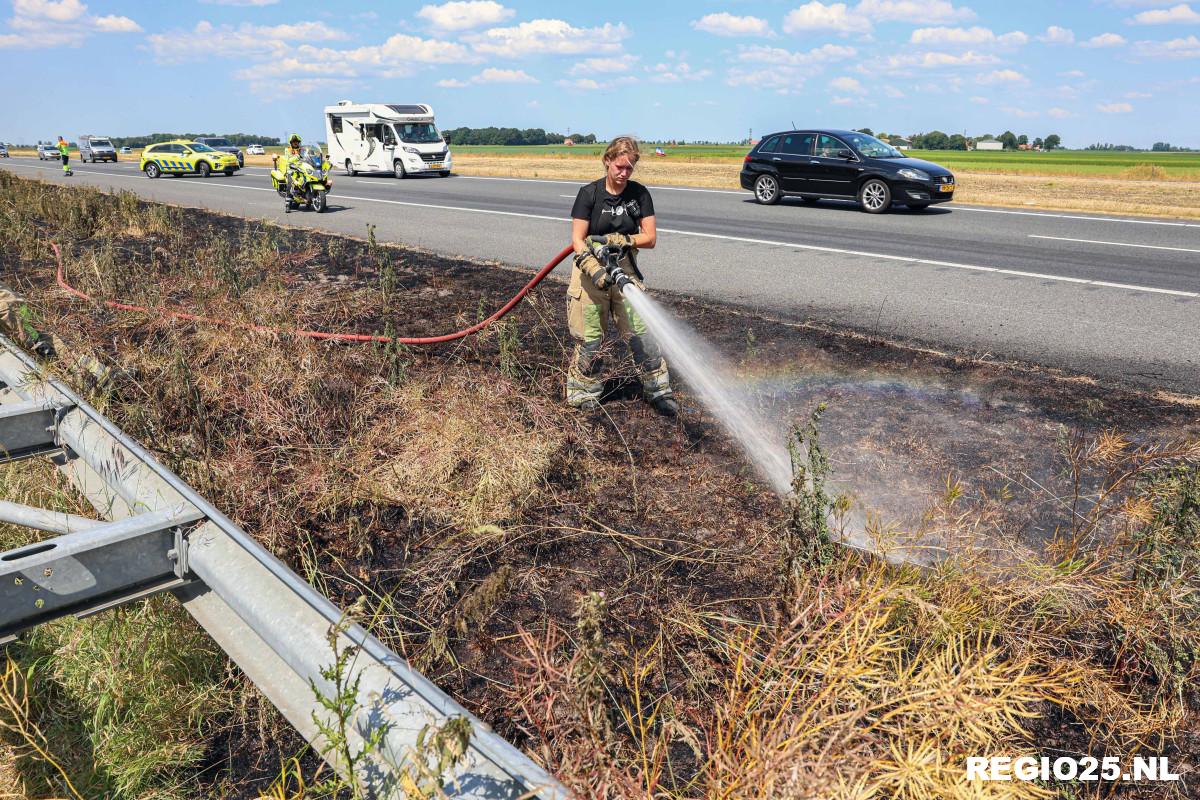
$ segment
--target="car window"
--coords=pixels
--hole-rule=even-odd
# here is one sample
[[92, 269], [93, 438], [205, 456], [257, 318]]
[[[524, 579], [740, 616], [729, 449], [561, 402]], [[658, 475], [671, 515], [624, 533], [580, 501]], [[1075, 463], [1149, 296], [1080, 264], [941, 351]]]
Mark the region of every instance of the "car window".
[[820, 134], [817, 140], [816, 155], [819, 157], [832, 158], [836, 158], [838, 151], [844, 149], [849, 150], [848, 146], [836, 138], [824, 134]]
[[761, 153], [774, 153], [780, 141], [780, 137], [776, 136], [769, 139], [760, 146], [758, 152]]
[[150, 146], [143, 149], [143, 154], [147, 154], [154, 153], [159, 151], [159, 146]]
[[781, 141], [779, 149], [779, 152], [792, 155], [810, 155], [812, 150], [813, 134], [793, 134], [780, 137]]

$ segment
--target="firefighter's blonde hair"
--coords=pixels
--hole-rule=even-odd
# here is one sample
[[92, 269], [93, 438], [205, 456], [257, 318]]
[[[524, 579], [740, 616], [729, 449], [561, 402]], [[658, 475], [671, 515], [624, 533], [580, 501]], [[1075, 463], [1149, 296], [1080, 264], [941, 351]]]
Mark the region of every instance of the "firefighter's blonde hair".
[[603, 161], [606, 166], [621, 156], [629, 156], [632, 163], [636, 164], [640, 157], [640, 150], [637, 140], [629, 136], [620, 136], [614, 138], [608, 145], [603, 155]]

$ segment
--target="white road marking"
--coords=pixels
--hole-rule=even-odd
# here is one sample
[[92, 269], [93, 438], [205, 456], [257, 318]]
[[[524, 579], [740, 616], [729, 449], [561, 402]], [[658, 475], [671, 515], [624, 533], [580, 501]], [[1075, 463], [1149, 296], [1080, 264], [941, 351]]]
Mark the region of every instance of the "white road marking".
[[1082, 243], [1117, 246], [1160, 250], [1181, 252], [1200, 253], [1200, 249], [1152, 245], [1106, 241], [1090, 240], [1074, 238], [1029, 234], [1028, 238], [1052, 240]]
[[1048, 212], [1039, 212], [997, 209], [963, 205], [956, 204], [952, 209], [961, 211], [1004, 214], [1056, 218], [1100, 222], [1113, 222], [1191, 228], [1200, 228], [1200, 223], [1175, 222], [1171, 221], [1150, 219], [1118, 218], [1114, 217], [1077, 215]]
[[1194, 292], [1124, 284], [1002, 268], [972, 265], [928, 259], [820, 246], [705, 233], [658, 228], [659, 232], [674, 233], [689, 236], [767, 245], [857, 256], [991, 273], [1086, 285], [1125, 289], [1191, 298], [1200, 298], [1200, 292]]
[[[1119, 283], [1010, 269], [966, 264], [921, 258], [775, 240], [758, 239], [665, 228], [659, 228], [658, 232], [708, 239], [738, 242], [818, 252], [830, 253], [949, 268], [1081, 285], [1120, 289], [1189, 298], [1200, 298], [1200, 292], [1195, 292]], [[523, 218], [566, 223], [568, 218], [508, 211], [462, 207], [346, 195], [337, 195], [339, 199], [353, 200], [402, 206]], [[192, 184], [201, 187], [249, 190], [276, 193], [272, 188], [240, 186], [209, 181], [196, 181]], [[81, 171], [87, 173], [134, 179], [142, 179], [131, 175], [113, 175], [113, 173]], [[36, 169], [47, 170], [50, 168], [32, 166]]]

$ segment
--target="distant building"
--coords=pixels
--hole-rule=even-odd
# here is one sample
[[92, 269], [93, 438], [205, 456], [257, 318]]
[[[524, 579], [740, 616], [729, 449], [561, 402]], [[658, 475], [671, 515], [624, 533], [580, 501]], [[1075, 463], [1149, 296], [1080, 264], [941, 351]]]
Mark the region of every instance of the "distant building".
[[888, 143], [900, 150], [908, 150], [912, 144], [911, 140], [903, 137], [894, 136], [888, 138]]
[[575, 141], [571, 138], [566, 138], [563, 140], [563, 144], [567, 146], [573, 146]]
[[1004, 145], [1003, 142], [996, 140], [987, 140], [983, 141], [977, 141], [975, 144], [975, 149], [980, 150], [999, 151], [1004, 149]]

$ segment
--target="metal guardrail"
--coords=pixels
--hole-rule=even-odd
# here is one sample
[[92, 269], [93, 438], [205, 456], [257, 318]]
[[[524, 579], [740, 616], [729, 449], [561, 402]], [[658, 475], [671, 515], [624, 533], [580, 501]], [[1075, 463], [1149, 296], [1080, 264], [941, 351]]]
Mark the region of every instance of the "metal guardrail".
[[52, 454], [56, 465], [108, 523], [7, 502], [0, 503], [0, 520], [62, 535], [0, 554], [0, 641], [8, 641], [23, 629], [69, 614], [86, 616], [163, 591], [172, 591], [190, 613], [306, 739], [319, 747], [321, 735], [316, 720], [332, 721], [313, 693], [335, 697], [335, 686], [320, 674], [335, 658], [327, 636], [338, 628], [338, 649], [358, 648], [350, 666], [350, 680], [360, 684], [348, 737], [353, 752], [382, 730], [381, 743], [359, 764], [358, 777], [374, 798], [403, 798], [400, 782], [405, 775], [419, 776], [417, 736], [458, 716], [469, 721], [472, 730], [468, 750], [444, 786], [449, 797], [487, 799], [529, 797], [563, 800], [571, 796], [560, 783], [357, 624], [346, 625], [345, 614], [68, 387], [42, 375], [36, 363], [7, 337], [0, 336], [0, 451], [6, 460]]

